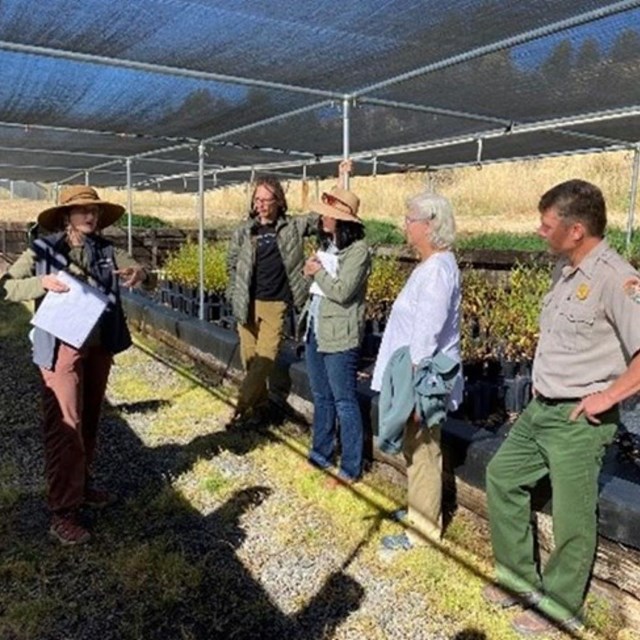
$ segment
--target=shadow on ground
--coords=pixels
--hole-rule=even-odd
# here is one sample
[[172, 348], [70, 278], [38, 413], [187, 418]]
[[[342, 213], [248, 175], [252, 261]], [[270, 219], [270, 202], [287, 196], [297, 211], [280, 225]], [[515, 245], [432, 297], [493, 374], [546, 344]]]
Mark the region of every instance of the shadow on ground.
[[[14, 330], [0, 333], [0, 386], [3, 396], [0, 419], [0, 636], [5, 640], [33, 638], [44, 640], [99, 638], [103, 640], [151, 639], [282, 638], [316, 639], [330, 637], [339, 623], [360, 606], [365, 590], [342, 571], [330, 575], [313, 598], [294, 615], [285, 615], [239, 560], [236, 552], [245, 539], [241, 518], [269, 499], [271, 489], [255, 485], [238, 491], [212, 513], [202, 515], [171, 487], [171, 480], [190, 468], [197, 459], [212, 457], [225, 450], [241, 455], [260, 443], [260, 436], [240, 437], [220, 431], [185, 444], [147, 448], [114, 408], [105, 411], [96, 474], [123, 497], [120, 502], [104, 512], [84, 514], [96, 534], [91, 544], [78, 548], [63, 548], [47, 539], [48, 516], [45, 510], [39, 425], [39, 375], [30, 362], [29, 346], [26, 339], [28, 316], [21, 306], [0, 301], [0, 319], [11, 316]], [[127, 411], [153, 412], [163, 401], [152, 401], [142, 406], [126, 405]]]

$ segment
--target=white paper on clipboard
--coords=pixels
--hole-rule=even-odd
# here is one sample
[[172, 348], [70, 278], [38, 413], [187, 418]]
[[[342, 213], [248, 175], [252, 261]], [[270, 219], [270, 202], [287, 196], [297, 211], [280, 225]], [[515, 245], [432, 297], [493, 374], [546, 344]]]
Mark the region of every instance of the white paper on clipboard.
[[61, 341], [80, 349], [104, 312], [109, 302], [109, 298], [97, 289], [77, 279], [62, 270], [54, 275], [69, 287], [69, 291], [62, 293], [48, 291], [30, 323], [53, 335]]
[[[324, 251], [317, 251], [315, 255], [318, 259], [327, 273], [334, 279], [336, 278], [338, 270], [338, 254], [329, 253]], [[320, 287], [316, 282], [313, 282], [310, 288], [310, 293], [322, 296], [325, 296]]]

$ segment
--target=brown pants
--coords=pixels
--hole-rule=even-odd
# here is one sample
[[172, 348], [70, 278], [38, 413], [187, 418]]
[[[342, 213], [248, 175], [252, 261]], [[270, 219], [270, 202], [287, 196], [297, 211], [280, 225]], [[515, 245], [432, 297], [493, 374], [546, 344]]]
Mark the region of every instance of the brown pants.
[[101, 346], [89, 347], [78, 350], [60, 342], [53, 370], [40, 369], [43, 380], [43, 427], [48, 507], [54, 512], [76, 509], [82, 504], [96, 445], [99, 418], [113, 356]]
[[407, 464], [408, 490], [408, 519], [414, 530], [409, 529], [406, 534], [415, 545], [426, 544], [425, 537], [432, 540], [440, 540], [442, 533], [442, 472], [441, 427], [422, 428], [411, 418], [405, 427], [403, 451]]
[[237, 413], [242, 414], [251, 409], [266, 405], [268, 401], [267, 380], [272, 372], [282, 339], [287, 303], [279, 301], [266, 301], [256, 300], [251, 302], [248, 324], [238, 326], [238, 331], [240, 342], [241, 358], [246, 374], [241, 386], [238, 400]]

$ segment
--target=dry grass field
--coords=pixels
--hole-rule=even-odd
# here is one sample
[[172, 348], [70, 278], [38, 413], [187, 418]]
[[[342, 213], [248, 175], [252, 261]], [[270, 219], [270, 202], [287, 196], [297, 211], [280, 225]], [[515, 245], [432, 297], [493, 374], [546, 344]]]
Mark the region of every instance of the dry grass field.
[[[632, 157], [632, 152], [615, 152], [507, 163], [439, 171], [428, 176], [423, 173], [411, 173], [372, 177], [354, 177], [351, 187], [362, 198], [362, 217], [392, 221], [401, 224], [405, 198], [431, 186], [451, 199], [456, 209], [459, 230], [464, 233], [503, 231], [526, 233], [534, 230], [537, 223], [536, 207], [539, 196], [548, 188], [561, 181], [576, 177], [587, 179], [602, 187], [608, 202], [611, 225], [625, 227], [628, 212]], [[142, 190], [133, 194], [133, 210], [135, 214], [153, 215], [182, 227], [197, 226], [197, 202], [195, 194], [180, 194]], [[239, 219], [247, 210], [250, 193], [247, 184], [206, 192], [207, 225], [213, 227]], [[11, 200], [6, 190], [0, 190], [0, 222], [33, 220], [44, 205], [43, 201]], [[332, 180], [307, 184], [307, 198], [303, 199], [302, 183], [293, 181], [285, 184], [291, 211], [304, 211], [317, 194], [333, 184]], [[101, 189], [101, 196], [126, 205], [126, 192], [118, 189]]]

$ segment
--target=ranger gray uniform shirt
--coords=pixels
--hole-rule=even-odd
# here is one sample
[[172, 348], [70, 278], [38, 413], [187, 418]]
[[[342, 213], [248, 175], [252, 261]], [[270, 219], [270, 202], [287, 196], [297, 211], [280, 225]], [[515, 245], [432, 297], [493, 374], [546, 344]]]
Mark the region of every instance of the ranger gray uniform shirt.
[[549, 398], [580, 398], [605, 389], [625, 371], [631, 358], [640, 350], [640, 276], [636, 270], [603, 240], [574, 268], [564, 260], [559, 261], [554, 271], [551, 290], [544, 298], [540, 319], [540, 335], [533, 367], [533, 385], [537, 392]]

